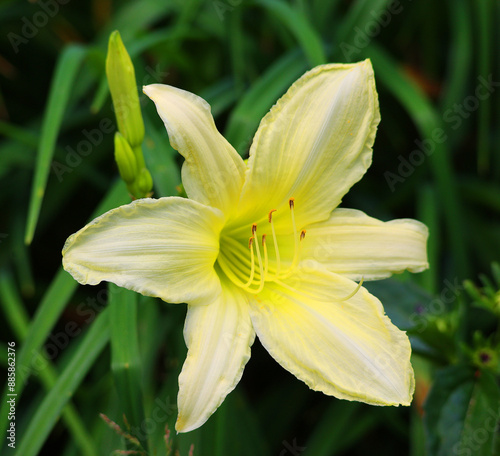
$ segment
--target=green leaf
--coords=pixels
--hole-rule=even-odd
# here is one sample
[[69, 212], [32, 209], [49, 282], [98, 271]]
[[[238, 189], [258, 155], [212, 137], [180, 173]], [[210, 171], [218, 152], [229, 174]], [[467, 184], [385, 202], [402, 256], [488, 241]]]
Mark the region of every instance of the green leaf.
[[17, 453], [26, 456], [36, 456], [60, 415], [61, 411], [84, 378], [90, 368], [105, 346], [109, 339], [108, 312], [106, 308], [95, 320], [86, 334], [78, 342], [78, 347], [73, 357], [58, 378], [54, 386], [41, 403], [29, 423], [27, 429], [21, 433], [22, 437]]
[[57, 138], [78, 70], [86, 54], [86, 49], [78, 45], [69, 45], [62, 53], [57, 64], [50, 91], [46, 110], [44, 115], [41, 136], [39, 144], [35, 174], [32, 189], [25, 235], [25, 243], [30, 244], [33, 238], [41, 207], [50, 170], [50, 165], [54, 152]]
[[405, 282], [398, 281], [394, 278], [384, 280], [367, 282], [363, 285], [382, 302], [385, 310], [395, 325], [402, 329], [408, 329], [417, 326], [420, 320], [417, 316], [425, 310], [426, 305], [431, 301], [432, 296], [419, 286], [409, 281]]
[[175, 160], [176, 152], [171, 146], [169, 142], [167, 133], [163, 128], [160, 132], [155, 126], [155, 123], [146, 114], [144, 117], [146, 128], [146, 136], [143, 144], [144, 150], [144, 158], [148, 168], [153, 176], [154, 188], [156, 193], [155, 197], [171, 196], [177, 194], [176, 188], [181, 182], [180, 170]]
[[[19, 341], [24, 341], [28, 331], [28, 324], [29, 320], [21, 299], [10, 275], [2, 271], [0, 274], [0, 302], [4, 307], [4, 312], [16, 336]], [[64, 408], [62, 412], [62, 417], [71, 434], [74, 441], [79, 447], [82, 454], [89, 456], [94, 456], [97, 450], [95, 444], [73, 405], [69, 403]], [[46, 368], [39, 371], [40, 379], [46, 390], [50, 390], [56, 382], [57, 374], [50, 361], [47, 361]], [[48, 357], [43, 349], [43, 356]], [[8, 352], [5, 348], [4, 353]]]
[[304, 456], [332, 456], [338, 454], [350, 446], [354, 442], [358, 441], [372, 428], [376, 426], [377, 420], [374, 414], [360, 412], [361, 404], [355, 402], [339, 401], [333, 401], [322, 418], [320, 423], [314, 431], [305, 446]]
[[497, 382], [493, 374], [487, 371], [475, 371], [471, 368], [466, 366], [450, 366], [437, 373], [433, 386], [424, 406], [425, 413], [424, 418], [429, 456], [444, 456], [454, 454], [476, 456], [493, 456], [497, 454], [494, 447], [498, 438], [498, 428], [500, 417], [500, 390]]
[[[494, 40], [490, 38], [494, 34], [493, 27], [495, 26], [494, 17], [494, 6], [495, 2], [491, 0], [485, 0], [478, 2], [472, 2], [476, 10], [477, 21], [476, 28], [479, 36], [478, 63], [480, 74], [485, 78], [492, 74], [493, 69], [492, 54]], [[478, 115], [479, 119], [477, 147], [478, 163], [478, 169], [479, 173], [484, 174], [490, 169], [490, 152], [491, 146], [490, 141], [490, 124], [492, 116], [491, 103], [491, 95], [481, 101], [478, 108]]]
[[464, 219], [459, 201], [458, 191], [456, 179], [452, 169], [449, 150], [446, 142], [447, 136], [444, 132], [442, 118], [423, 91], [405, 74], [400, 65], [382, 48], [372, 43], [365, 48], [365, 56], [372, 59], [377, 79], [383, 83], [408, 112], [418, 129], [421, 136], [424, 140], [421, 147], [426, 152], [420, 151], [422, 155], [428, 157], [429, 165], [437, 185], [437, 190], [447, 227], [450, 246], [453, 252], [456, 274], [461, 278], [467, 278], [470, 264], [467, 258], [467, 244], [462, 241], [466, 236], [464, 229]]
[[113, 30], [119, 30], [124, 41], [132, 40], [135, 35], [142, 30], [146, 30], [154, 23], [172, 14], [172, 10], [175, 5], [174, 2], [168, 3], [162, 2], [158, 2], [154, 0], [144, 0], [140, 2], [129, 2], [125, 4], [113, 14], [112, 19], [107, 25], [107, 27], [101, 30], [99, 37], [100, 41], [107, 42], [110, 34]]
[[[62, 267], [56, 275], [47, 291], [39, 304], [37, 311], [27, 332], [27, 337], [17, 354], [17, 368], [16, 391], [19, 399], [29, 376], [40, 369], [40, 364], [45, 365], [44, 359], [37, 355], [39, 351], [64, 309], [70, 298], [76, 289], [78, 284]], [[112, 208], [119, 206], [127, 201], [127, 192], [123, 183], [119, 180], [111, 189], [93, 214], [92, 219]], [[7, 404], [3, 402], [0, 409], [0, 430], [4, 433], [7, 426]]]
[[[339, 44], [339, 48], [343, 53], [344, 59], [346, 58], [350, 61], [354, 61], [359, 60], [359, 55], [361, 48], [356, 44], [355, 37], [360, 34], [363, 42], [373, 39], [367, 31], [370, 31], [369, 24], [373, 25], [382, 13], [391, 4], [391, 0], [356, 0], [349, 9], [336, 31], [336, 38], [335, 42]], [[354, 58], [350, 58], [354, 52]]]
[[307, 66], [303, 55], [299, 51], [294, 51], [286, 54], [272, 65], [251, 87], [233, 110], [229, 119], [225, 135], [228, 140], [236, 149], [240, 154], [244, 153], [253, 136], [256, 131], [260, 121], [278, 99], [299, 76], [306, 70]]
[[[109, 283], [109, 302], [111, 345], [111, 367], [123, 414], [132, 428], [140, 429], [144, 421], [142, 371], [139, 349], [137, 326], [137, 308], [138, 294]], [[147, 440], [142, 432], [137, 437], [146, 451], [148, 447]]]
[[421, 186], [418, 193], [417, 210], [417, 219], [422, 222], [428, 227], [430, 235], [427, 244], [427, 252], [429, 265], [429, 269], [419, 274], [416, 278], [429, 293], [437, 294], [438, 290], [438, 273], [439, 255], [441, 251], [440, 246], [440, 216], [438, 206], [438, 199], [434, 187], [429, 184]]
[[326, 56], [323, 49], [321, 40], [316, 31], [311, 25], [307, 19], [300, 10], [294, 9], [287, 3], [277, 0], [256, 0], [256, 3], [261, 5], [273, 13], [290, 31], [296, 38], [307, 57], [311, 66], [321, 65], [327, 62]]

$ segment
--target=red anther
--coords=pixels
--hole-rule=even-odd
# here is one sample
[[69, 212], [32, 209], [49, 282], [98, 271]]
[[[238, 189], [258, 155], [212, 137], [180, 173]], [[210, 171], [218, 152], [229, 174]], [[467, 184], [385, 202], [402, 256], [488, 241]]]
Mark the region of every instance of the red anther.
[[257, 230], [257, 225], [255, 222], [253, 225], [252, 223], [252, 227], [251, 229], [252, 235], [256, 235], [255, 234]]
[[269, 213], [268, 216], [268, 220], [270, 224], [272, 221], [272, 213], [276, 211], [276, 209], [272, 209]]
[[294, 199], [293, 197], [289, 199], [289, 205], [290, 209], [294, 209], [294, 203], [295, 197]]
[[266, 234], [263, 234], [262, 237], [262, 245], [264, 246], [266, 238]]
[[248, 242], [249, 249], [251, 249], [253, 244], [254, 237], [250, 237], [249, 240], [249, 244]]
[[300, 241], [301, 241], [305, 238], [306, 232], [306, 230], [302, 230], [300, 236]]

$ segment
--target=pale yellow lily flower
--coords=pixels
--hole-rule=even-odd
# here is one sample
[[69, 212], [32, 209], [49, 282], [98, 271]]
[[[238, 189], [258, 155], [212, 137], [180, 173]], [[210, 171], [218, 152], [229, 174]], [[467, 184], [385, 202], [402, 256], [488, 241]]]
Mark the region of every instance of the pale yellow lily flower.
[[339, 398], [379, 405], [409, 405], [414, 391], [414, 378], [410, 360], [411, 348], [407, 335], [392, 324], [378, 299], [354, 281], [380, 279], [405, 270], [418, 272], [428, 267], [426, 255], [427, 228], [416, 220], [402, 219], [383, 223], [356, 210], [337, 208], [344, 194], [362, 177], [371, 163], [372, 146], [380, 118], [373, 71], [369, 60], [356, 64], [318, 66], [299, 78], [263, 119], [254, 138], [247, 164], [216, 129], [208, 104], [198, 96], [170, 86], [155, 84], [144, 87], [166, 125], [172, 146], [185, 157], [181, 175], [188, 198], [141, 199], [108, 212], [68, 238], [63, 251], [65, 268], [82, 284], [96, 284], [104, 280], [168, 302], [188, 304], [184, 335], [189, 351], [179, 379], [177, 431], [186, 432], [203, 425], [240, 379], [256, 334], [275, 360], [313, 389]]

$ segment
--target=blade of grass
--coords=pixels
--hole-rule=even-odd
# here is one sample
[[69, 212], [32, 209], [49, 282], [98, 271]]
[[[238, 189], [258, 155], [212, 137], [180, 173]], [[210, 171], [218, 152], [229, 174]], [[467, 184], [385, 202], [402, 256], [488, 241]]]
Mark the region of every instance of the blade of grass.
[[314, 27], [312, 27], [307, 18], [300, 10], [295, 9], [287, 3], [277, 0], [256, 0], [256, 4], [260, 5], [274, 14], [290, 31], [294, 35], [307, 57], [311, 66], [323, 64], [327, 61], [321, 40]]
[[155, 126], [158, 120], [152, 121], [146, 113], [144, 117], [146, 133], [145, 139], [143, 143], [143, 151], [145, 160], [153, 178], [154, 186], [157, 197], [175, 195], [178, 193], [176, 188], [181, 182], [180, 170], [175, 160], [176, 152], [171, 146], [168, 140], [168, 134], [163, 130], [159, 132]]
[[0, 342], [0, 366], [3, 368], [7, 369], [8, 365], [8, 359], [9, 361], [8, 354], [8, 347], [6, 343]]
[[[447, 4], [450, 17], [450, 45], [447, 74], [443, 86], [440, 103], [440, 109], [444, 116], [452, 112], [454, 105], [462, 103], [466, 96], [469, 89], [469, 82], [472, 68], [473, 48], [473, 36], [470, 6], [471, 8], [471, 3], [466, 0], [448, 0]], [[447, 128], [447, 133], [449, 137], [450, 151], [461, 143], [466, 136], [470, 134], [467, 128], [455, 128]]]
[[496, 182], [490, 182], [474, 178], [460, 180], [460, 190], [464, 198], [472, 202], [476, 205], [482, 206], [498, 213], [500, 213], [500, 185]]
[[17, 294], [15, 285], [12, 276], [5, 271], [0, 271], [0, 305], [2, 306], [5, 317], [12, 331], [18, 340], [24, 340], [27, 334], [27, 327], [28, 317], [21, 300]]
[[[494, 168], [492, 173], [496, 181], [500, 181], [500, 154], [496, 153], [493, 156], [493, 162]], [[495, 20], [495, 24], [500, 24], [500, 3], [496, 2], [495, 6], [496, 8], [493, 13]], [[496, 113], [496, 120], [498, 123], [498, 113], [500, 113], [500, 97], [497, 92], [495, 102], [494, 109]], [[500, 51], [500, 47], [498, 43], [500, 35], [500, 31], [497, 26], [495, 36], [497, 45], [494, 51], [497, 55]], [[500, 59], [495, 59], [495, 64], [493, 70], [497, 75], [500, 74]], [[500, 141], [500, 134], [497, 129], [496, 133], [494, 136], [495, 140], [495, 144], [498, 150], [498, 145]], [[500, 446], [500, 437], [498, 440]]]
[[449, 57], [448, 66], [448, 74], [444, 83], [440, 106], [443, 113], [455, 103], [464, 98], [471, 69], [472, 51], [472, 25], [470, 19], [469, 3], [465, 0], [448, 0], [448, 10], [450, 15], [451, 41], [450, 39], [451, 48], [448, 53]]
[[[4, 271], [0, 275], [0, 302], [3, 306], [4, 313], [15, 335], [20, 342], [24, 341], [28, 333], [29, 322], [29, 318], [14, 284], [11, 276]], [[63, 408], [62, 416], [63, 420], [72, 436], [74, 441], [78, 446], [82, 454], [88, 456], [93, 456], [97, 453], [97, 449], [92, 438], [85, 427], [73, 405], [70, 403]], [[57, 373], [49, 361], [47, 367], [40, 371], [40, 378], [46, 390], [50, 390], [54, 385], [57, 378]], [[48, 357], [44, 350], [41, 356]]]
[[23, 241], [22, 232], [23, 224], [24, 226], [23, 214], [17, 212], [14, 222], [14, 229], [12, 235], [13, 244], [12, 245], [13, 261], [17, 270], [17, 275], [24, 296], [31, 296], [34, 294], [35, 286], [28, 249]]
[[228, 434], [227, 430], [228, 426], [228, 402], [224, 401], [214, 414], [215, 426], [215, 433], [214, 450], [213, 452], [214, 456], [223, 456], [228, 453], [226, 453]]
[[[485, 0], [478, 2], [473, 2], [476, 12], [477, 29], [479, 34], [478, 59], [479, 74], [487, 79], [492, 70], [491, 60], [493, 40], [491, 38], [493, 35], [492, 27], [493, 23], [494, 5], [491, 0]], [[478, 173], [483, 174], [489, 170], [490, 164], [490, 153], [489, 130], [491, 115], [491, 95], [479, 103], [478, 121], [477, 158]]]
[[445, 142], [433, 140], [436, 131], [444, 131], [442, 127], [442, 120], [422, 90], [406, 75], [398, 64], [381, 48], [372, 43], [366, 47], [366, 56], [372, 58], [378, 80], [383, 82], [386, 87], [406, 109], [416, 125], [422, 138], [432, 141], [434, 146], [433, 152], [428, 154], [430, 166], [437, 184], [437, 190], [441, 200], [441, 208], [445, 218], [450, 245], [454, 260], [455, 271], [459, 278], [465, 278], [469, 276], [469, 264], [467, 258], [467, 245], [463, 240], [467, 238], [463, 230], [464, 220], [458, 198], [457, 185], [451, 166], [448, 147]]
[[[138, 294], [132, 291], [124, 289], [111, 283], [108, 285], [109, 295], [110, 331], [111, 339], [111, 367], [123, 414], [133, 429], [140, 429], [144, 421], [142, 371], [139, 349], [137, 326], [137, 308]], [[148, 451], [148, 446], [147, 434], [141, 432], [136, 436], [146, 451]]]
[[[68, 273], [61, 268], [56, 275], [44, 296], [30, 325], [27, 338], [17, 354], [17, 364], [18, 374], [16, 380], [16, 392], [19, 400], [28, 378], [37, 367], [39, 360], [37, 353], [53, 328], [78, 284]], [[94, 213], [92, 219], [108, 210], [126, 202], [128, 198], [125, 186], [120, 179], [111, 189]], [[0, 431], [4, 434], [8, 423], [7, 416], [8, 404], [4, 401], [0, 407]]]
[[358, 403], [353, 403], [336, 401], [331, 404], [305, 446], [304, 456], [333, 456], [349, 446], [352, 442], [356, 441], [378, 422], [374, 414], [367, 413], [363, 413], [361, 417], [355, 418], [359, 413], [362, 406]]
[[392, 0], [357, 0], [342, 20], [336, 32], [336, 36], [335, 43], [353, 43], [354, 36], [358, 31], [359, 29], [364, 30], [367, 23], [372, 22], [377, 19], [384, 10], [386, 10], [391, 1]]
[[[270, 448], [264, 433], [265, 428], [263, 422], [259, 418], [254, 408], [255, 404], [250, 402], [240, 388], [236, 388], [226, 400], [229, 400], [231, 415], [239, 418], [237, 419], [230, 419], [228, 424], [234, 441], [238, 442], [240, 452], [233, 449], [233, 453], [240, 454], [244, 453], [245, 456], [254, 456], [252, 455], [267, 456], [273, 454]], [[270, 435], [268, 428], [267, 435]], [[276, 435], [285, 435], [283, 434], [273, 434]]]
[[261, 119], [275, 102], [288, 88], [307, 68], [307, 64], [303, 55], [300, 51], [295, 50], [286, 54], [270, 67], [251, 87], [233, 110], [228, 122], [225, 135], [228, 140], [236, 149], [241, 154], [245, 152], [258, 126]]
[[313, 22], [318, 30], [331, 32], [332, 28], [332, 22], [337, 15], [337, 11], [338, 6], [341, 2], [341, 0], [329, 0], [327, 3], [323, 0], [315, 0], [309, 3], [311, 3], [310, 9], [312, 10]]
[[[39, 144], [39, 139], [37, 135], [32, 131], [26, 128], [23, 128], [0, 120], [0, 133], [6, 137], [16, 142], [26, 145], [30, 147], [35, 147]], [[5, 159], [1, 155], [2, 159]]]
[[[260, 396], [259, 403], [255, 405], [257, 414], [261, 417], [260, 422], [267, 435], [286, 435], [289, 429], [294, 426], [295, 417], [299, 416], [307, 401], [309, 390], [305, 387], [294, 382], [285, 382], [282, 384], [277, 384], [271, 388], [267, 388]], [[274, 412], [279, 405], [281, 413], [281, 418], [276, 420]], [[293, 401], [288, 400], [293, 396]]]
[[200, 92], [199, 96], [206, 100], [210, 104], [213, 117], [216, 118], [237, 100], [239, 96], [232, 78], [225, 78], [206, 88]]
[[47, 106], [44, 116], [41, 134], [37, 156], [37, 160], [30, 201], [25, 236], [25, 243], [30, 244], [33, 238], [50, 170], [50, 165], [54, 151], [58, 134], [78, 70], [85, 56], [85, 49], [77, 45], [71, 45], [65, 48], [58, 61], [49, 94]]
[[22, 440], [19, 444], [18, 453], [24, 456], [36, 456], [39, 452], [45, 441], [60, 415], [61, 411], [82, 381], [90, 368], [109, 340], [109, 331], [108, 310], [104, 309], [92, 324], [86, 334], [77, 341], [78, 347], [71, 361], [61, 373], [52, 389], [47, 394], [29, 423], [27, 429], [20, 433]]
[[112, 16], [112, 21], [102, 31], [97, 42], [104, 46], [107, 44], [110, 33], [114, 30], [119, 30], [122, 38], [124, 42], [131, 41], [136, 34], [142, 30], [147, 30], [149, 26], [171, 14], [176, 2], [158, 2], [154, 0], [144, 0], [140, 2], [128, 2]]
[[423, 272], [417, 276], [419, 282], [424, 289], [433, 295], [438, 293], [438, 275], [439, 265], [440, 239], [440, 216], [437, 203], [438, 197], [432, 185], [427, 184], [420, 189], [418, 194], [417, 209], [417, 219], [423, 222], [429, 228], [429, 237], [427, 246], [429, 269]]
[[227, 38], [230, 44], [230, 49], [231, 61], [235, 84], [236, 91], [240, 94], [244, 93], [245, 81], [248, 76], [248, 65], [245, 56], [245, 42], [243, 33], [242, 18], [242, 8], [236, 8], [229, 16], [229, 25], [226, 30], [227, 34]]

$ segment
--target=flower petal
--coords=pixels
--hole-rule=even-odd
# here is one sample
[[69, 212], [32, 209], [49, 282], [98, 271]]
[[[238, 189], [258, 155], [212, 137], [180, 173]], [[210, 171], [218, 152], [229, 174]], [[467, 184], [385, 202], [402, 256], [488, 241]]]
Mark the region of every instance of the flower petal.
[[313, 268], [304, 268], [288, 280], [285, 285], [272, 284], [251, 303], [251, 319], [258, 337], [267, 350], [281, 365], [307, 384], [311, 388], [342, 399], [355, 400], [377, 405], [409, 405], [414, 389], [413, 371], [410, 362], [411, 347], [406, 334], [395, 327], [384, 313], [381, 303], [364, 288], [360, 288], [354, 296], [346, 300], [342, 300], [356, 289], [355, 283], [340, 276], [324, 271], [317, 262]]
[[182, 179], [184, 187], [189, 198], [221, 210], [227, 215], [234, 209], [237, 203], [243, 183], [245, 165], [242, 159], [234, 149], [218, 131], [211, 114], [210, 105], [203, 99], [189, 92], [171, 86], [159, 84], [153, 84], [143, 87], [144, 93], [153, 100], [168, 132], [171, 145], [186, 159], [182, 168]]
[[217, 210], [183, 198], [169, 197], [158, 199], [140, 199], [105, 213], [68, 238], [63, 249], [63, 266], [79, 283], [95, 285], [104, 280], [149, 296], [159, 297], [171, 303], [186, 302], [194, 305], [216, 299], [221, 291], [220, 281], [214, 269], [214, 263], [219, 252], [218, 236], [223, 223], [223, 215]]
[[371, 163], [372, 147], [380, 118], [373, 72], [370, 60], [356, 64], [342, 65], [333, 64], [319, 66], [308, 72], [292, 85], [288, 91], [262, 120], [251, 147], [248, 169], [240, 203], [240, 218], [247, 224], [265, 217], [271, 209], [278, 209], [274, 215], [278, 231], [281, 225], [290, 225], [287, 207], [289, 198], [295, 198], [297, 223], [299, 229], [307, 224], [327, 219], [349, 188], [361, 178]]
[[428, 228], [420, 222], [410, 219], [400, 219], [387, 222], [383, 222], [369, 216], [358, 210], [338, 208], [334, 210], [327, 221], [317, 223], [307, 227], [307, 234], [302, 246], [301, 259], [312, 259], [320, 263], [332, 272], [337, 273], [355, 280], [374, 280], [388, 277], [393, 273], [399, 273], [407, 269], [412, 272], [420, 272], [428, 268], [426, 245], [428, 234]]
[[245, 294], [232, 284], [222, 282], [222, 295], [208, 306], [188, 307], [184, 335], [189, 351], [179, 378], [179, 391], [178, 402], [179, 414], [176, 426], [177, 432], [187, 432], [197, 428], [207, 421], [224, 399], [235, 387], [242, 375], [244, 367], [250, 357], [250, 349], [255, 337], [248, 311], [248, 301]]

